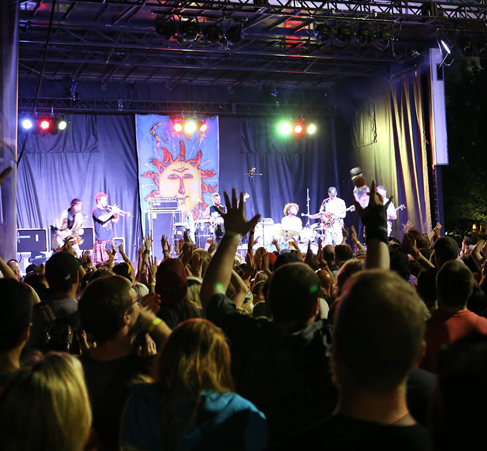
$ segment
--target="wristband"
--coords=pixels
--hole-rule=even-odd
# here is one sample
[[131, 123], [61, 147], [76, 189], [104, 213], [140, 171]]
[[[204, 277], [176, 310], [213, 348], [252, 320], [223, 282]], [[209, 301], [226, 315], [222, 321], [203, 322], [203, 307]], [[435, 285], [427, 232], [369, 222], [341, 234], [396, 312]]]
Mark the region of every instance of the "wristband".
[[355, 240], [355, 244], [357, 244], [357, 245], [361, 243], [357, 240]]
[[151, 282], [150, 285], [152, 286], [156, 286], [156, 282]]
[[225, 231], [225, 236], [234, 237], [238, 237], [240, 240], [241, 236], [239, 233], [231, 231]]
[[154, 319], [148, 329], [148, 333], [152, 333], [157, 326], [159, 324], [163, 321], [161, 320], [163, 319], [158, 318]]
[[424, 256], [420, 253], [422, 252], [418, 252], [417, 256], [415, 257], [417, 258], [422, 257]]

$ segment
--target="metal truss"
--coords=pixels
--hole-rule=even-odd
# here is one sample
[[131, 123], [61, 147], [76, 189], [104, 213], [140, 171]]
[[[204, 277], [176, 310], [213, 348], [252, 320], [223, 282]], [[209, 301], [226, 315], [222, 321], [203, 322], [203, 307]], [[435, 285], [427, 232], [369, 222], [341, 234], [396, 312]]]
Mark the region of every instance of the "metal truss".
[[194, 113], [199, 115], [210, 116], [271, 117], [303, 115], [308, 118], [334, 116], [335, 108], [328, 105], [313, 105], [291, 104], [280, 106], [276, 103], [269, 104], [265, 103], [198, 102], [176, 101], [164, 101], [121, 99], [73, 99], [69, 97], [41, 97], [36, 100], [34, 97], [20, 96], [19, 101], [19, 113], [33, 113], [34, 106], [37, 113], [49, 113], [53, 111], [57, 114], [90, 113], [133, 114], [152, 114], [156, 113], [168, 115], [184, 115], [191, 118]]
[[[167, 82], [171, 87], [181, 83], [226, 85], [234, 89], [240, 86], [270, 83], [290, 87], [324, 87], [366, 77], [389, 77], [392, 66], [400, 66], [399, 71], [419, 65], [428, 48], [437, 45], [437, 39], [449, 38], [458, 42], [466, 36], [480, 46], [487, 37], [487, 5], [479, 3], [393, 0], [314, 1], [292, 0], [234, 0], [196, 2], [184, 0], [57, 0], [52, 29], [46, 51], [46, 39], [52, 0], [35, 0], [21, 3], [19, 39], [20, 76], [44, 75], [47, 80], [68, 78], [98, 80], [104, 85], [111, 80]], [[208, 24], [219, 24], [224, 30], [236, 24], [242, 27], [242, 40], [234, 45], [226, 39], [212, 45], [200, 34], [192, 41], [185, 40], [179, 35], [164, 39], [155, 30], [156, 17], [177, 24], [190, 19], [197, 20], [202, 30]], [[364, 43], [354, 39], [341, 43], [335, 32], [342, 24], [351, 27], [354, 38], [364, 25], [371, 26], [376, 34], [386, 29], [392, 31], [393, 39], [385, 42], [375, 39]], [[320, 41], [315, 34], [316, 26], [326, 24], [333, 28], [335, 34], [328, 40]], [[460, 42], [456, 49], [461, 52]]]

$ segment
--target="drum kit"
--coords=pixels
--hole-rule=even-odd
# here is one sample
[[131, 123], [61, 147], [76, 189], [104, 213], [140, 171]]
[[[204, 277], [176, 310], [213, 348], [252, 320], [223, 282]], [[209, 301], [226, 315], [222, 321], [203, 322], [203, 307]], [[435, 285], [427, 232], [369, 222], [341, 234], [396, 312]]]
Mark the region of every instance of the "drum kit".
[[308, 227], [304, 227], [301, 231], [283, 230], [278, 230], [274, 232], [274, 238], [277, 239], [281, 247], [285, 246], [288, 240], [285, 238], [292, 238], [297, 241], [298, 247], [302, 253], [306, 253], [309, 244], [311, 249], [315, 254], [318, 252], [318, 246], [317, 241], [322, 237], [323, 233], [323, 227], [319, 224], [315, 224]]

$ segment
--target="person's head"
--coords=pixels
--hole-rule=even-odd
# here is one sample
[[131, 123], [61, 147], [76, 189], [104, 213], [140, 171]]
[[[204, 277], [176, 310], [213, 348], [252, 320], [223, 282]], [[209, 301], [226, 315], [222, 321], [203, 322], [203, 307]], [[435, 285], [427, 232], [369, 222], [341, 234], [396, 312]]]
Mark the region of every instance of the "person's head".
[[98, 207], [105, 208], [108, 204], [108, 196], [107, 194], [103, 192], [100, 192], [96, 194], [95, 198], [95, 202]]
[[438, 306], [442, 305], [454, 308], [464, 308], [468, 300], [472, 293], [475, 282], [473, 275], [469, 268], [463, 262], [456, 260], [450, 260], [445, 263], [438, 272], [436, 280], [436, 284], [438, 300]]
[[401, 249], [389, 247], [390, 261], [390, 269], [400, 275], [404, 280], [408, 281], [411, 275], [411, 271], [407, 254]]
[[82, 202], [80, 199], [76, 198], [75, 198], [73, 199], [72, 200], [70, 206], [72, 214], [74, 215], [82, 211]]
[[454, 260], [458, 257], [458, 249], [459, 247], [455, 239], [449, 236], [443, 236], [437, 240], [434, 244], [434, 252], [436, 263], [438, 268], [441, 268], [447, 261]]
[[335, 320], [335, 333], [332, 351], [332, 366], [333, 374], [340, 390], [348, 393], [362, 391], [377, 395], [384, 395], [394, 392], [400, 385], [405, 383], [410, 371], [418, 364], [424, 348], [423, 341], [424, 332], [423, 309], [420, 300], [411, 286], [392, 271], [376, 270], [369, 270], [357, 273], [350, 278], [345, 287]]
[[351, 259], [343, 264], [337, 274], [336, 279], [336, 284], [334, 293], [336, 297], [340, 296], [346, 281], [354, 274], [364, 269], [364, 259]]
[[430, 268], [421, 272], [418, 277], [417, 285], [416, 289], [418, 294], [430, 310], [434, 310], [437, 298], [436, 287], [436, 277], [438, 272], [438, 268]]
[[219, 193], [213, 193], [212, 196], [212, 200], [213, 204], [218, 206], [219, 205], [221, 204], [221, 197]]
[[302, 263], [302, 261], [296, 254], [289, 252], [285, 252], [287, 253], [281, 253], [276, 259], [274, 263], [274, 271], [275, 271], [280, 267], [286, 264], [291, 263]]
[[125, 262], [120, 262], [115, 265], [112, 270], [117, 275], [119, 275], [126, 278], [127, 279], [132, 282], [131, 274], [129, 265]]
[[305, 322], [312, 319], [316, 316], [318, 309], [318, 299], [320, 291], [320, 279], [309, 266], [303, 263], [289, 263], [280, 267], [273, 273], [269, 283], [269, 293], [268, 295], [269, 305], [274, 321], [282, 323], [288, 323], [296, 321]]
[[87, 333], [92, 335], [97, 344], [101, 345], [107, 341], [115, 339], [124, 330], [131, 332], [136, 328], [139, 310], [138, 311], [137, 296], [128, 280], [120, 276], [110, 276], [97, 279], [90, 283], [86, 288], [79, 301], [78, 309], [82, 327]]
[[26, 285], [13, 279], [0, 279], [0, 308], [3, 320], [0, 329], [0, 353], [8, 352], [20, 346], [23, 346], [29, 337], [29, 333], [32, 315], [32, 307], [33, 301], [32, 296], [32, 290]]
[[7, 264], [14, 273], [19, 281], [21, 277], [20, 263], [15, 259], [10, 259], [7, 263]]
[[387, 192], [384, 186], [380, 185], [376, 188], [377, 193], [382, 196], [382, 197], [384, 200], [387, 196]]
[[170, 304], [168, 305], [176, 304], [184, 299], [187, 293], [187, 277], [185, 268], [180, 259], [176, 258], [171, 258], [163, 261], [159, 266], [157, 270], [155, 292], [161, 296], [161, 303], [164, 305]]
[[164, 346], [160, 355], [158, 380], [164, 392], [169, 393], [171, 397], [188, 396], [192, 398], [198, 397], [202, 390], [210, 390], [222, 393], [234, 390], [230, 367], [230, 351], [223, 331], [209, 321], [202, 319], [190, 319], [179, 324], [172, 332]]
[[352, 248], [348, 245], [344, 245], [340, 244], [341, 245], [336, 245], [334, 249], [334, 253], [335, 265], [339, 266], [346, 262], [347, 261], [353, 258], [353, 252]]
[[334, 249], [335, 249], [333, 245], [326, 245], [323, 249], [322, 256], [323, 254], [323, 258], [329, 265], [333, 263], [334, 261]]
[[191, 276], [187, 278], [188, 289], [187, 290], [187, 296], [188, 300], [199, 308], [202, 308], [201, 300], [200, 298], [200, 294], [202, 283], [202, 278]]
[[314, 272], [318, 275], [318, 276], [320, 280], [320, 284], [323, 290], [329, 295], [331, 294], [331, 290], [334, 281], [333, 276], [330, 272], [325, 269], [319, 269]]
[[46, 263], [46, 279], [52, 292], [59, 293], [67, 293], [76, 288], [80, 282], [78, 270], [80, 263], [73, 255], [65, 251], [61, 251], [53, 254], [50, 259]]
[[328, 191], [328, 195], [332, 198], [333, 198], [337, 196], [337, 191], [336, 187], [330, 186], [332, 187], [329, 187]]
[[283, 210], [284, 215], [290, 215], [295, 216], [297, 215], [299, 211], [299, 207], [298, 204], [294, 203], [286, 203]]
[[7, 451], [21, 450], [26, 451], [80, 451], [84, 449], [90, 429], [92, 420], [91, 409], [80, 361], [76, 358], [67, 354], [51, 353], [32, 365], [21, 370], [8, 381], [0, 395], [0, 450]]
[[138, 282], [134, 282], [132, 286], [133, 290], [136, 292], [137, 298], [140, 302], [141, 301], [143, 297], [149, 294], [149, 290], [147, 286], [142, 283]]

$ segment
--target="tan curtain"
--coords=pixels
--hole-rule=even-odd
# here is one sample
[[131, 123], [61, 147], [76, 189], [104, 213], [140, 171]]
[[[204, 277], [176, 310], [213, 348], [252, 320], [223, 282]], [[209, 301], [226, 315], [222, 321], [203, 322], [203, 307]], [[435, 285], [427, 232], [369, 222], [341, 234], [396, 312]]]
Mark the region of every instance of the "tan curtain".
[[420, 232], [427, 233], [431, 230], [430, 196], [428, 176], [428, 167], [426, 141], [426, 134], [424, 121], [425, 109], [422, 99], [421, 77], [418, 72], [405, 74], [391, 82], [392, 116], [396, 147], [396, 169], [398, 173], [398, 179], [402, 181], [403, 186], [397, 189], [402, 192], [407, 208], [407, 218], [412, 221]]

